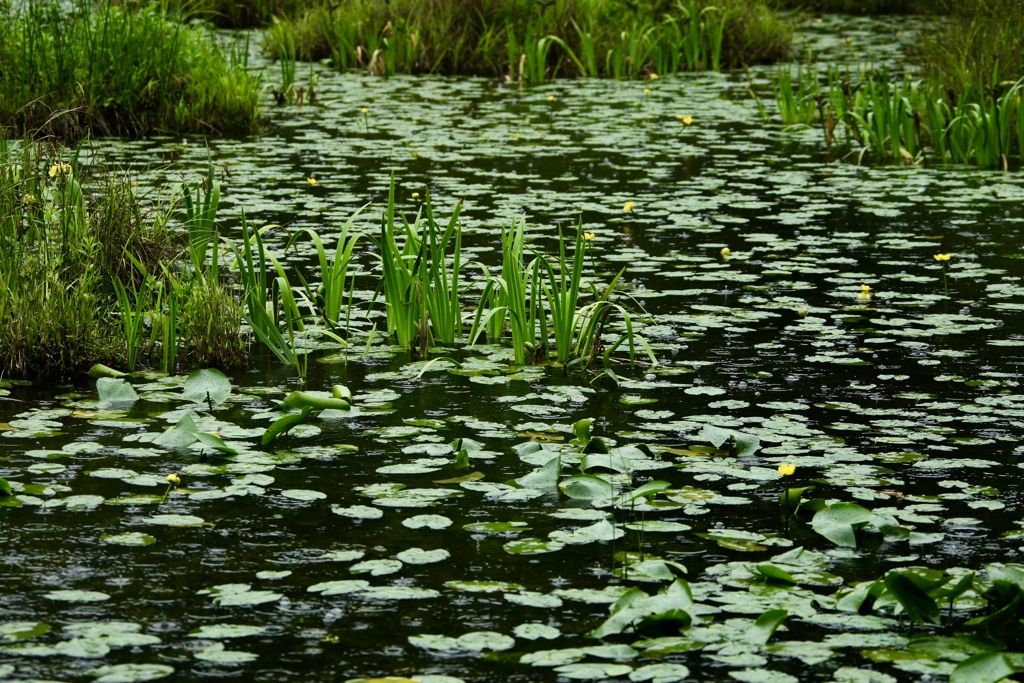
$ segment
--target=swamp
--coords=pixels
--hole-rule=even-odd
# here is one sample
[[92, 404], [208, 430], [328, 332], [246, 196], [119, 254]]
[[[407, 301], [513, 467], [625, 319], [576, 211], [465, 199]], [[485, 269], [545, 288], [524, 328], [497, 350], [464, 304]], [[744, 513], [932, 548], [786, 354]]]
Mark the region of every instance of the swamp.
[[[0, 204], [0, 682], [119, 683], [204, 680], [464, 683], [500, 682], [995, 683], [1024, 671], [1024, 106], [1024, 5], [1018, 0], [933, 3], [700, 1], [446, 2], [233, 3], [0, 3]], [[483, 23], [456, 29], [459, 12]]]

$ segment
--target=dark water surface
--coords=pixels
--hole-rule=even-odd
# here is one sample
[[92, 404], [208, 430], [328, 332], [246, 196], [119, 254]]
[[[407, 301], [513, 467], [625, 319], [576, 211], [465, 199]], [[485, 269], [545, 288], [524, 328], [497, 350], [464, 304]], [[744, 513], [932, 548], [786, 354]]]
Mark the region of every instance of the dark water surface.
[[[378, 340], [364, 354], [365, 332], [384, 317], [365, 314], [379, 268], [367, 241], [358, 250], [356, 342], [348, 353], [311, 334], [310, 391], [346, 383], [357, 396], [351, 413], [329, 412], [267, 447], [259, 442], [283, 395], [299, 386], [292, 373], [256, 351], [251, 367], [233, 374], [234, 394], [212, 411], [184, 400], [181, 377], [133, 379], [140, 402], [99, 405], [94, 385], [13, 387], [0, 405], [0, 473], [19, 489], [22, 506], [0, 510], [0, 680], [114, 681], [231, 678], [269, 682], [414, 675], [426, 683], [465, 681], [941, 681], [972, 649], [937, 627], [911, 631], [884, 604], [860, 614], [836, 603], [842, 589], [900, 567], [928, 567], [957, 575], [1022, 558], [1023, 306], [1024, 179], [1020, 175], [958, 168], [864, 168], [820, 154], [820, 131], [784, 132], [761, 121], [750, 86], [771, 111], [770, 71], [625, 82], [572, 81], [524, 90], [479, 79], [382, 79], [335, 75], [317, 66], [319, 105], [273, 109], [274, 130], [258, 139], [208, 141], [209, 154], [225, 187], [220, 219], [236, 235], [242, 208], [254, 223], [317, 228], [328, 240], [355, 209], [373, 200], [359, 224], [374, 231], [392, 170], [401, 207], [414, 213], [427, 185], [442, 215], [464, 197], [465, 248], [473, 260], [498, 267], [500, 227], [525, 211], [532, 246], [551, 253], [559, 226], [571, 231], [580, 217], [591, 232], [587, 274], [600, 284], [626, 266], [619, 302], [632, 307], [659, 364], [615, 367], [620, 381], [563, 375], [557, 368], [514, 368], [508, 349], [491, 346], [437, 350], [463, 363], [417, 361]], [[605, 475], [622, 492], [655, 478], [672, 484], [653, 507], [573, 499], [555, 489], [505, 487], [561, 453], [564, 479], [581, 460], [572, 425], [585, 417], [633, 473]], [[635, 566], [641, 554], [685, 566], [694, 601], [692, 627], [592, 638], [615, 600], [634, 584], [652, 595], [670, 583]], [[812, 530], [806, 515], [786, 524], [777, 500], [787, 486], [813, 486], [812, 498], [857, 503], [908, 528], [902, 541], [864, 531], [856, 549], [838, 546]], [[208, 159], [203, 140], [99, 143], [99, 152], [130, 167], [155, 195], [182, 176], [195, 181]], [[227, 462], [197, 448], [167, 449], [151, 441], [188, 411], [241, 453]], [[894, 26], [873, 24], [852, 43], [882, 46], [876, 60], [900, 59]], [[843, 58], [845, 28], [833, 18], [809, 40], [821, 54]], [[284, 231], [271, 231], [269, 243], [293, 270], [315, 281], [308, 247], [283, 255]], [[766, 646], [750, 636], [755, 619], [770, 608], [790, 615]], [[759, 445], [739, 455], [708, 447], [719, 429]], [[796, 586], [758, 580], [756, 566], [772, 560], [799, 579]], [[984, 607], [972, 591], [956, 604], [958, 623]], [[455, 439], [469, 440], [470, 468], [455, 469]], [[169, 473], [179, 473], [183, 486], [162, 500]], [[480, 269], [472, 266], [463, 281], [478, 291]], [[792, 478], [777, 473], [784, 462], [797, 466]], [[634, 565], [622, 578], [623, 552]]]

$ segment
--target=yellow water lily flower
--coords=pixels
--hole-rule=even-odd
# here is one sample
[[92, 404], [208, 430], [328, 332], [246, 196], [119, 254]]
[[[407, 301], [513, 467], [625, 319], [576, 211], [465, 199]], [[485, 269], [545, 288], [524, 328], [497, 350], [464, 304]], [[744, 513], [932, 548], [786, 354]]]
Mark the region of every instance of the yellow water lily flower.
[[411, 198], [414, 199], [419, 199], [420, 195], [418, 192], [414, 192], [411, 194]]
[[554, 95], [550, 95], [547, 97], [547, 101], [550, 102], [554, 102], [556, 98], [555, 97]]
[[858, 293], [858, 298], [862, 300], [867, 300], [871, 298], [873, 294], [871, 287], [865, 284], [861, 284], [861, 293]]
[[595, 238], [595, 233], [591, 232], [584, 232], [584, 240], [589, 241]]
[[935, 254], [934, 257], [935, 261], [944, 262], [951, 260], [951, 254], [948, 253], [944, 254]]
[[52, 165], [48, 174], [50, 178], [54, 178], [57, 174], [66, 175], [71, 175], [73, 171], [72, 167], [69, 163], [59, 162]]
[[360, 112], [365, 115], [369, 113], [369, 109], [366, 107], [362, 107], [364, 108], [361, 108]]
[[178, 475], [173, 473], [166, 476], [166, 480], [172, 485], [176, 487], [180, 485], [181, 481]]
[[731, 251], [728, 247], [723, 247], [721, 250], [721, 256], [726, 259], [730, 257], [732, 252]]
[[795, 464], [789, 463], [786, 463], [779, 465], [778, 470], [779, 473], [784, 476], [789, 476], [794, 474], [796, 469]]
[[658, 80], [659, 77], [657, 73], [653, 72], [651, 72], [649, 76], [650, 80]]
[[682, 115], [680, 114], [675, 117], [686, 126], [693, 124], [693, 118], [688, 115]]
[[651, 90], [650, 88], [645, 88], [644, 87], [643, 92], [645, 95], [650, 94]]
[[627, 201], [624, 205], [623, 210], [626, 212], [632, 212], [636, 204], [632, 201]]
[[307, 177], [307, 181], [310, 185], [314, 185], [314, 186], [318, 184], [318, 182], [315, 178], [311, 177]]

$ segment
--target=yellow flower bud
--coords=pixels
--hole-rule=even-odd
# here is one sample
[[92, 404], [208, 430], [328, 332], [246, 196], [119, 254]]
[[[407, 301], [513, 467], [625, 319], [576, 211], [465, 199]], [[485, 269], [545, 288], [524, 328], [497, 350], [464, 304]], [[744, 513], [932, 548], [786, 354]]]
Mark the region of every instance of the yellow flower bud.
[[935, 261], [944, 262], [951, 260], [951, 254], [948, 253], [944, 254], [935, 254], [934, 257]]
[[318, 182], [315, 178], [311, 177], [307, 177], [307, 181], [309, 184], [314, 186], [318, 184]]
[[779, 473], [784, 476], [789, 476], [794, 474], [796, 469], [795, 464], [787, 463], [779, 465], [778, 470]]
[[588, 241], [594, 239], [595, 235], [595, 233], [591, 232], [584, 232], [584, 236], [583, 234], [584, 239]]
[[636, 204], [632, 201], [627, 201], [624, 205], [623, 210], [626, 212], [632, 212]]
[[721, 250], [721, 255], [724, 259], [728, 259], [731, 255], [731, 250], [727, 247], [723, 247]]
[[176, 487], [180, 485], [181, 481], [178, 475], [173, 473], [166, 476], [166, 480], [172, 485]]

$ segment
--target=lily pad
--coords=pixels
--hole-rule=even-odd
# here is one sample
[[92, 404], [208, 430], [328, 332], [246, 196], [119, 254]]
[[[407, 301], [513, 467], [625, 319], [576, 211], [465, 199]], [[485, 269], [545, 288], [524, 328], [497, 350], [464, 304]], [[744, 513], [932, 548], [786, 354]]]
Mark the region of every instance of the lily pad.
[[127, 532], [119, 534], [101, 536], [101, 540], [107, 543], [118, 545], [131, 546], [145, 546], [150, 545], [156, 542], [156, 538], [150, 535], [139, 532]]

